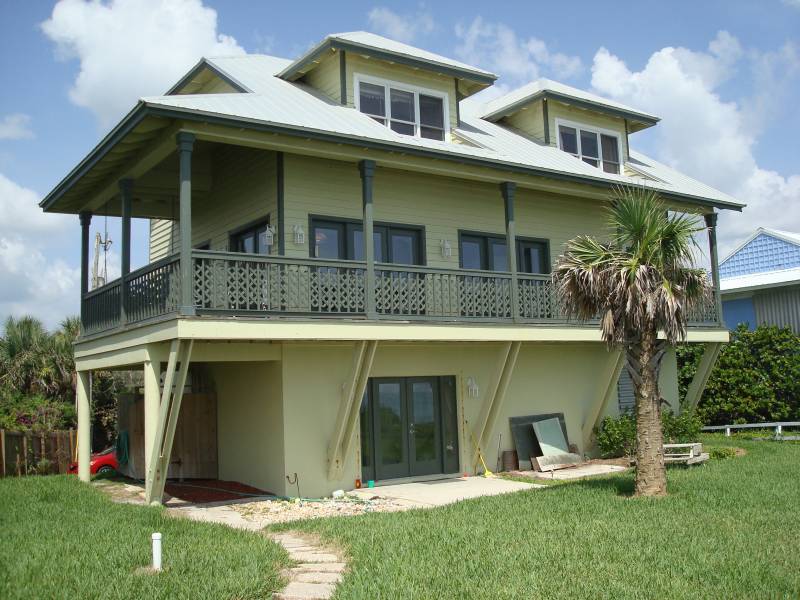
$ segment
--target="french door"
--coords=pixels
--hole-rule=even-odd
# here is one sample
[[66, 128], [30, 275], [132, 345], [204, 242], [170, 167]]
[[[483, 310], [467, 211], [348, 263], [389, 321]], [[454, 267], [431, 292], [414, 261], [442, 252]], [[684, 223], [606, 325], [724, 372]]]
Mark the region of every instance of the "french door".
[[362, 448], [362, 474], [365, 479], [390, 479], [458, 471], [458, 456], [457, 425], [454, 378], [449, 377], [413, 377], [409, 378], [376, 378], [371, 380], [362, 405], [361, 420]]

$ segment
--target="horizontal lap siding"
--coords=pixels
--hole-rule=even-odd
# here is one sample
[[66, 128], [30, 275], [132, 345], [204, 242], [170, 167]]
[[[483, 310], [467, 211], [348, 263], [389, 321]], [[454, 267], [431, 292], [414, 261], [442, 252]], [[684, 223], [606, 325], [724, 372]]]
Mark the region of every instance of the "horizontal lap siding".
[[[375, 174], [374, 191], [374, 219], [378, 221], [425, 226], [427, 265], [441, 268], [458, 268], [458, 233], [460, 229], [504, 235], [505, 229], [503, 203], [499, 187], [495, 185], [378, 167]], [[309, 257], [310, 231], [304, 244], [294, 244], [291, 234], [293, 225], [302, 225], [304, 232], [309, 226], [309, 215], [362, 219], [361, 182], [356, 164], [286, 154], [286, 194], [285, 198], [287, 237], [286, 252], [288, 256]], [[516, 223], [518, 236], [550, 239], [552, 260], [562, 253], [565, 242], [580, 234], [589, 234], [603, 237], [604, 219], [602, 203], [519, 189], [516, 198]], [[443, 239], [450, 242], [454, 252], [450, 258], [442, 258], [440, 246]]]
[[523, 110], [518, 111], [504, 120], [510, 126], [530, 136], [539, 141], [544, 142], [545, 138], [543, 108], [541, 101], [537, 101]]
[[416, 87], [425, 88], [448, 94], [448, 105], [450, 128], [454, 129], [457, 125], [455, 78], [431, 72], [418, 70], [398, 64], [391, 64], [380, 60], [368, 59], [353, 53], [346, 53], [346, 65], [348, 106], [355, 107], [354, 99], [355, 79], [356, 74], [394, 81]]
[[[194, 198], [192, 208], [193, 212], [192, 227], [193, 246], [209, 242], [212, 250], [228, 250], [230, 232], [244, 225], [269, 216], [271, 224], [277, 225], [276, 155], [272, 152], [260, 151], [234, 146], [219, 146], [211, 162], [213, 171], [211, 189], [208, 194]], [[178, 221], [151, 220], [150, 243], [150, 262], [156, 260], [168, 254], [171, 246], [173, 252], [177, 251], [179, 243]]]
[[161, 219], [150, 219], [149, 261], [153, 262], [165, 257], [171, 252], [171, 248], [173, 221]]
[[209, 195], [193, 204], [193, 246], [210, 240], [212, 250], [226, 250], [228, 246], [230, 232], [244, 225], [269, 216], [272, 224], [277, 223], [276, 180], [276, 158], [273, 152], [260, 151], [234, 146], [219, 146], [212, 161], [213, 167], [212, 189]]
[[341, 87], [340, 78], [339, 51], [329, 54], [304, 77], [303, 79], [307, 84], [320, 91], [334, 101], [340, 103], [340, 93]]

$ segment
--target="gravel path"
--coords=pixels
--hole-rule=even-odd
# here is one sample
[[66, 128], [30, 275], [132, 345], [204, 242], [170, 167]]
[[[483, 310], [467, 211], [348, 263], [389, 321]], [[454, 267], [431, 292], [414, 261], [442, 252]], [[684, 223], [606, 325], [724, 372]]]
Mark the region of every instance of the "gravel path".
[[414, 504], [400, 500], [383, 498], [360, 499], [347, 496], [341, 499], [328, 499], [311, 501], [307, 500], [269, 500], [234, 504], [229, 507], [238, 513], [246, 520], [262, 527], [272, 524], [323, 517], [344, 516], [351, 516], [376, 512], [393, 512], [407, 510], [414, 507]]

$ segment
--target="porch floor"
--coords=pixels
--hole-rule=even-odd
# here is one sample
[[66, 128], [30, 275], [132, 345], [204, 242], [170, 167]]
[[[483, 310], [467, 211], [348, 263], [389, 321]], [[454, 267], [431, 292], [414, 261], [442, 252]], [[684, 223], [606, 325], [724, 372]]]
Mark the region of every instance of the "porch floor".
[[383, 485], [373, 488], [362, 488], [348, 493], [363, 499], [368, 499], [376, 497], [390, 499], [407, 503], [412, 506], [425, 507], [441, 506], [457, 502], [461, 500], [521, 491], [544, 486], [496, 478], [488, 478], [476, 476]]

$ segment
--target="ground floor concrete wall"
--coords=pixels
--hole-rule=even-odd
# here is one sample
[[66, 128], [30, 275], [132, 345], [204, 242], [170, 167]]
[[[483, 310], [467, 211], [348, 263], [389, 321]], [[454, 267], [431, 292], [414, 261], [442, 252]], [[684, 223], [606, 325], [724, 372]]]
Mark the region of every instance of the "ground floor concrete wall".
[[[281, 494], [297, 495], [297, 486], [286, 483], [286, 477], [298, 477], [300, 494], [309, 497], [329, 495], [334, 489], [351, 489], [360, 474], [360, 442], [358, 431], [345, 458], [341, 478], [328, 480], [328, 447], [333, 435], [348, 379], [352, 374], [355, 344], [351, 342], [289, 342], [282, 344], [281, 361], [219, 364], [212, 366], [219, 406], [219, 478], [236, 480]], [[592, 450], [584, 434], [587, 421], [590, 428], [598, 414], [616, 414], [616, 382], [609, 379], [617, 358], [601, 343], [523, 343], [511, 381], [494, 423], [485, 436], [484, 454], [491, 470], [496, 467], [497, 451], [514, 449], [509, 417], [548, 413], [563, 413], [570, 443], [574, 443], [582, 454]], [[475, 473], [473, 434], [496, 382], [505, 345], [501, 343], [382, 343], [378, 346], [370, 377], [454, 376], [456, 381], [459, 430], [460, 472]], [[660, 385], [663, 397], [677, 407], [677, 382], [674, 351], [665, 358]], [[470, 395], [466, 386], [470, 378], [477, 384], [477, 394]], [[603, 405], [603, 399], [610, 382], [613, 391]]]
[[284, 450], [284, 435], [281, 363], [277, 361], [264, 362], [245, 362], [211, 363], [209, 367], [218, 396], [218, 454], [219, 478], [243, 483], [278, 494], [285, 493]]

